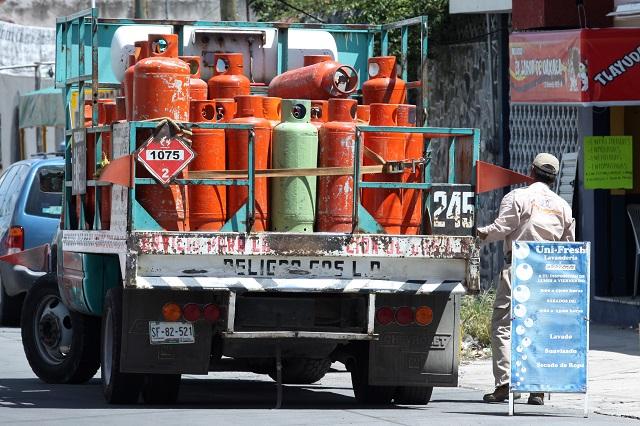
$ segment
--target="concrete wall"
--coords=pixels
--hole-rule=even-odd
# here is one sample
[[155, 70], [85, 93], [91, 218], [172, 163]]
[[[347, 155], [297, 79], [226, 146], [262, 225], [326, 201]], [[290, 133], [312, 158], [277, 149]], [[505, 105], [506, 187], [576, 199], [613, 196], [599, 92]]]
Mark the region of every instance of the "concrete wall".
[[[25, 25], [46, 26], [51, 27], [55, 25], [56, 17], [65, 16], [90, 7], [90, 0], [5, 0], [0, 2], [0, 19]], [[211, 20], [220, 20], [220, 0], [139, 0], [145, 5], [148, 19]], [[96, 0], [96, 5], [99, 9], [100, 17], [117, 18], [134, 18], [134, 0]], [[236, 0], [237, 15], [239, 20], [246, 20], [246, 0]]]
[[[499, 165], [503, 165], [502, 144], [500, 137], [500, 108], [501, 104], [498, 81], [498, 39], [494, 34], [490, 47], [487, 41], [486, 15], [468, 15], [466, 16], [451, 16], [451, 22], [443, 32], [447, 37], [430, 43], [429, 78], [428, 90], [429, 96], [428, 124], [435, 126], [458, 127], [475, 127], [481, 129], [481, 160]], [[484, 244], [481, 254], [481, 263], [482, 285], [487, 289], [496, 279], [504, 261], [501, 244]], [[485, 225], [493, 221], [496, 217], [503, 191], [494, 191], [480, 196], [477, 221], [478, 225]], [[499, 19], [495, 14], [491, 20], [491, 31], [496, 31]], [[491, 48], [492, 63], [489, 65], [489, 48]]]

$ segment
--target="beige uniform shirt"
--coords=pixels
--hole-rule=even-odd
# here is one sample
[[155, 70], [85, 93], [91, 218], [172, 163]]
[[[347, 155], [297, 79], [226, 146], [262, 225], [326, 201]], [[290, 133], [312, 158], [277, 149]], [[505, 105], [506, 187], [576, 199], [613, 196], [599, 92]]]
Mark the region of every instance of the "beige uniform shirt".
[[490, 225], [478, 228], [479, 231], [487, 234], [486, 242], [505, 240], [504, 250], [506, 255], [510, 255], [513, 241], [575, 241], [575, 222], [573, 218], [571, 209], [567, 202], [555, 193], [545, 183], [537, 182], [527, 187], [515, 189], [504, 196], [500, 208], [498, 218]]

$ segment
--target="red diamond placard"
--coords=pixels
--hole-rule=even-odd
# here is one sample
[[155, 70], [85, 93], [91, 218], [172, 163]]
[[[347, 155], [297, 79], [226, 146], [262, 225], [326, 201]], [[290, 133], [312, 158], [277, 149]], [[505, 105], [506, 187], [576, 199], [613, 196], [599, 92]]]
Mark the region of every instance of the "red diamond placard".
[[188, 144], [182, 138], [176, 137], [167, 137], [159, 138], [151, 137], [140, 147], [137, 153], [137, 159], [153, 176], [156, 180], [165, 185], [169, 183], [195, 158], [195, 154]]

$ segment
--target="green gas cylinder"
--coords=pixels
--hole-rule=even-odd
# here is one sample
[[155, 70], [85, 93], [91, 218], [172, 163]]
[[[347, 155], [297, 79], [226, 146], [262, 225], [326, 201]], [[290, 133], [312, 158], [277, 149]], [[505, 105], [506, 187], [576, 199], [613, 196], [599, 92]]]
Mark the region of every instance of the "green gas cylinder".
[[[283, 99], [281, 105], [282, 122], [273, 129], [272, 140], [272, 168], [278, 169], [317, 168], [318, 134], [316, 127], [310, 123], [310, 115], [311, 105], [309, 100]], [[271, 179], [271, 208], [272, 230], [279, 232], [313, 232], [316, 206], [316, 176], [307, 177], [284, 177]]]

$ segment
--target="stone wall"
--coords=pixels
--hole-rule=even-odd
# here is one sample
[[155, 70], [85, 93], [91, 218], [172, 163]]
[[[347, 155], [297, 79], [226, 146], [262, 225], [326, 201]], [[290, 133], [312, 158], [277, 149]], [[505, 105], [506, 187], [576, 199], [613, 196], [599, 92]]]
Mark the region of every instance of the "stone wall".
[[[481, 129], [481, 148], [480, 159], [498, 165], [503, 165], [502, 146], [499, 133], [501, 101], [498, 84], [499, 20], [498, 15], [492, 15], [488, 29], [485, 15], [453, 15], [442, 33], [435, 36], [429, 47], [428, 90], [428, 124], [434, 126], [457, 127], [473, 127]], [[483, 288], [488, 288], [497, 279], [503, 260], [501, 244], [484, 244], [481, 254], [481, 275]], [[489, 224], [496, 217], [503, 191], [493, 191], [480, 196], [477, 212], [477, 225]], [[491, 55], [493, 63], [489, 64], [489, 44], [487, 40], [487, 32], [492, 32]]]

